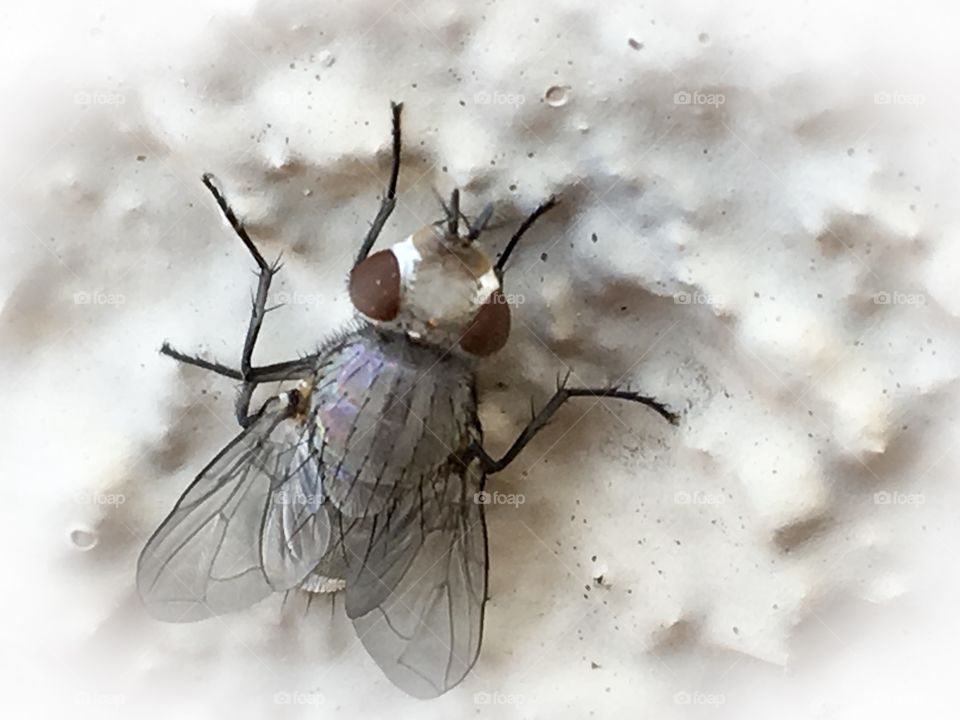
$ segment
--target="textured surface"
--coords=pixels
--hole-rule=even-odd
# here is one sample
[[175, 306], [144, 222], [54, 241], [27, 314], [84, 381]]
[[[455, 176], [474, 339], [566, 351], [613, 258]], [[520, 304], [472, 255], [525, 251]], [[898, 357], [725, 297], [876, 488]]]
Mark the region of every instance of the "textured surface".
[[[211, 16], [202, 4], [23, 9], [3, 23], [4, 161], [0, 215], [0, 325], [5, 549], [4, 647], [14, 665], [5, 670], [17, 716], [266, 716], [515, 717], [650, 716], [901, 717], [922, 707], [938, 718], [958, 636], [953, 549], [956, 545], [956, 382], [960, 344], [956, 202], [955, 23], [920, 3], [793, 9], [736, 3], [708, 10], [667, 3], [323, 3], [289, 0]], [[392, 242], [441, 214], [434, 195], [461, 186], [467, 213], [496, 202], [491, 246], [502, 246], [517, 221], [552, 192], [564, 201], [519, 250], [504, 289], [516, 303], [511, 343], [480, 372], [481, 415], [492, 451], [502, 450], [568, 367], [576, 384], [627, 381], [686, 412], [678, 430], [641, 408], [586, 401], [568, 408], [489, 489], [490, 597], [481, 660], [461, 687], [428, 705], [400, 696], [366, 655], [341, 610], [314, 605], [307, 618], [271, 599], [243, 613], [188, 626], [156, 624], [140, 608], [133, 585], [136, 554], [192, 478], [235, 433], [232, 385], [158, 356], [161, 340], [236, 363], [254, 281], [251, 263], [199, 182], [202, 171], [214, 171], [268, 258], [285, 257], [262, 337], [257, 362], [274, 362], [309, 350], [350, 316], [345, 276], [387, 176], [390, 99], [405, 101], [402, 201], [383, 235]]]

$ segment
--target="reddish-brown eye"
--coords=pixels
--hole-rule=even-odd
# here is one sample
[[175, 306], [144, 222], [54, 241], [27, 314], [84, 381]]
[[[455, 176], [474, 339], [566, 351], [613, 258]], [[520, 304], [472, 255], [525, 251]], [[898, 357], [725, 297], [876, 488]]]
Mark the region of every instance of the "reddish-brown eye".
[[361, 314], [376, 320], [386, 321], [394, 319], [399, 312], [401, 283], [399, 266], [395, 254], [390, 250], [382, 250], [371, 255], [355, 266], [351, 272], [349, 283], [349, 292], [352, 303]]
[[509, 306], [500, 289], [496, 289], [491, 295], [478, 312], [462, 337], [460, 343], [462, 349], [471, 354], [479, 356], [487, 356], [501, 349], [506, 343], [509, 336], [511, 323]]

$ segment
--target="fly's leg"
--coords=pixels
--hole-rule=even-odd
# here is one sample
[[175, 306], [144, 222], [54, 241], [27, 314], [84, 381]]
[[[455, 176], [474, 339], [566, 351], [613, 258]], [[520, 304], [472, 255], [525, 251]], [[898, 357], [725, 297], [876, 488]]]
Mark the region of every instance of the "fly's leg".
[[185, 354], [164, 343], [161, 353], [186, 364], [193, 365], [242, 382], [236, 405], [236, 417], [242, 427], [247, 427], [252, 419], [249, 410], [249, 406], [253, 391], [258, 384], [274, 380], [283, 380], [305, 372], [308, 365], [308, 358], [254, 369], [252, 363], [252, 356], [267, 310], [266, 304], [271, 281], [280, 268], [279, 261], [272, 264], [267, 263], [247, 232], [243, 224], [224, 197], [211, 174], [205, 173], [202, 179], [203, 183], [212, 194], [223, 214], [258, 266], [258, 280], [257, 289], [252, 301], [251, 316], [244, 342], [239, 371], [219, 363]]
[[273, 278], [280, 268], [279, 259], [271, 265], [265, 260], [248, 234], [242, 222], [238, 218], [216, 184], [212, 174], [204, 173], [202, 180], [204, 185], [210, 190], [223, 214], [258, 266], [258, 283], [256, 292], [252, 302], [252, 310], [241, 357], [242, 380], [247, 381], [252, 371], [252, 354], [267, 311], [266, 305], [269, 288]]
[[482, 447], [474, 443], [468, 451], [468, 455], [479, 460], [487, 474], [499, 472], [508, 466], [567, 400], [578, 397], [611, 398], [640, 403], [649, 407], [673, 425], [677, 424], [678, 416], [657, 400], [632, 391], [615, 387], [601, 388], [567, 388], [564, 380], [558, 384], [558, 388], [552, 398], [539, 412], [534, 414], [531, 420], [504, 455], [498, 460], [493, 459]]
[[396, 201], [396, 190], [400, 166], [401, 144], [400, 118], [402, 107], [402, 103], [391, 102], [392, 120], [392, 141], [393, 157], [391, 174], [385, 195], [378, 212], [356, 257], [355, 265], [366, 258], [395, 207]]
[[266, 304], [270, 285], [274, 276], [280, 269], [279, 259], [271, 265], [267, 263], [247, 232], [242, 222], [236, 215], [218, 187], [212, 174], [204, 173], [202, 180], [204, 185], [208, 188], [225, 217], [253, 258], [258, 268], [258, 280], [256, 292], [252, 300], [251, 316], [244, 342], [240, 364], [242, 385], [236, 401], [235, 410], [237, 421], [244, 428], [248, 427], [252, 418], [249, 412], [249, 407], [253, 391], [258, 383], [253, 377], [252, 354], [267, 311]]
[[[246, 378], [250, 383], [257, 384], [271, 382], [281, 382], [294, 379], [302, 379], [309, 376], [313, 370], [320, 353], [314, 353], [295, 360], [281, 362], [252, 368]], [[237, 381], [244, 381], [244, 376], [241, 371], [214, 361], [209, 361], [198, 356], [184, 354], [165, 342], [161, 348], [160, 353], [188, 365], [198, 367]]]
[[508, 242], [497, 261], [495, 269], [498, 278], [502, 279], [506, 263], [522, 236], [532, 227], [539, 217], [557, 205], [558, 201], [555, 197], [551, 196], [534, 210], [521, 225]]
[[[269, 265], [256, 247], [243, 225], [217, 186], [213, 175], [206, 173], [203, 177], [203, 184], [209, 189], [227, 220], [253, 257], [258, 267], [258, 286], [253, 302], [251, 318], [244, 344], [240, 370], [235, 369], [214, 361], [208, 361], [199, 357], [183, 353], [164, 343], [161, 353], [186, 364], [202, 368], [243, 383], [237, 403], [237, 419], [244, 428], [250, 423], [249, 403], [254, 387], [260, 383], [306, 376], [312, 368], [311, 357], [296, 361], [258, 368], [252, 367], [252, 353], [267, 310], [266, 303], [269, 287], [273, 277], [279, 270], [279, 263]], [[385, 196], [358, 254], [356, 263], [366, 258], [396, 205], [396, 190], [400, 166], [401, 144], [400, 122], [402, 103], [391, 103], [393, 160], [391, 173]]]
[[171, 346], [165, 341], [160, 350], [161, 354], [174, 359], [181, 363], [201, 368], [235, 380], [242, 380], [243, 376], [240, 371], [217, 362], [206, 360], [198, 356], [188, 355], [177, 350]]

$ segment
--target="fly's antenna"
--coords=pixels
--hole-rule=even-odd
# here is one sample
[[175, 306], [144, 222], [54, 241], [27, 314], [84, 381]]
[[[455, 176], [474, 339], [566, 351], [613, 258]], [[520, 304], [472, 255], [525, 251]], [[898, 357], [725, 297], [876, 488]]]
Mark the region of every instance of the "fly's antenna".
[[459, 220], [462, 220], [467, 229], [467, 234], [464, 238], [468, 243], [477, 239], [487, 226], [493, 215], [494, 208], [492, 203], [487, 204], [472, 223], [468, 217], [459, 207], [459, 189], [454, 189], [451, 194], [450, 204], [448, 205], [438, 191], [434, 187], [433, 192], [444, 211], [445, 219], [435, 224], [447, 224], [448, 233], [455, 237], [459, 230]]
[[449, 210], [445, 207], [447, 212], [448, 228], [449, 236], [456, 237], [458, 234], [460, 214], [459, 201], [459, 189], [455, 188], [451, 194]]
[[439, 226], [445, 223], [449, 222], [450, 212], [449, 208], [444, 199], [435, 186], [431, 188], [433, 194], [443, 210], [445, 219], [437, 221], [431, 224]]
[[438, 191], [434, 187], [433, 191], [444, 212], [445, 219], [437, 222], [436, 225], [441, 225], [445, 222], [447, 226], [448, 234], [454, 237], [458, 235], [459, 227], [459, 219], [462, 218], [469, 229], [470, 225], [466, 217], [459, 208], [459, 189], [454, 189], [451, 194], [450, 205], [448, 205]]
[[493, 207], [492, 203], [488, 203], [477, 217], [473, 226], [464, 218], [469, 230], [468, 239], [471, 241], [476, 240], [478, 236], [482, 233], [491, 218], [493, 214]]

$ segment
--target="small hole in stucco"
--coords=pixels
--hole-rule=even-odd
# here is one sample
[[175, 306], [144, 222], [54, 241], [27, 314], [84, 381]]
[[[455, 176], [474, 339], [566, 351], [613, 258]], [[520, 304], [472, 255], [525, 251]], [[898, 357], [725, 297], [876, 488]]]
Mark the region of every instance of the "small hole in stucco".
[[553, 107], [560, 107], [568, 103], [569, 97], [569, 87], [565, 86], [552, 86], [545, 92], [545, 99], [548, 104]]
[[94, 532], [83, 528], [76, 528], [70, 532], [69, 537], [70, 541], [75, 548], [84, 551], [88, 551], [94, 548], [97, 543], [97, 537]]

